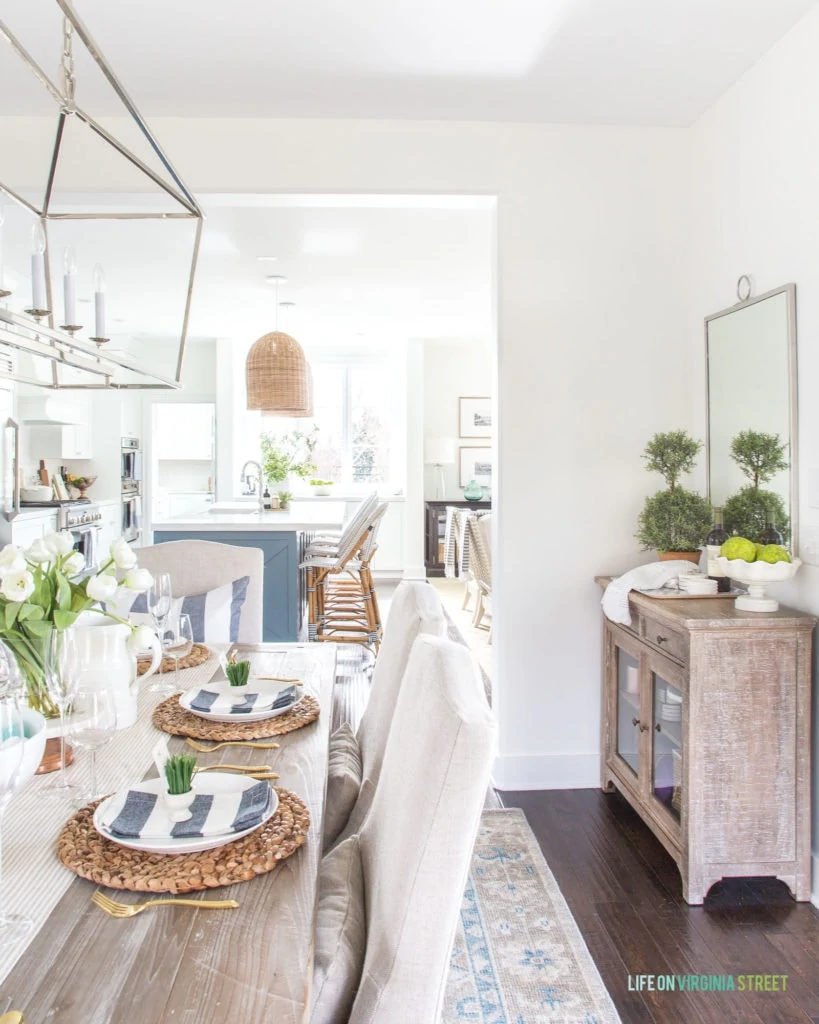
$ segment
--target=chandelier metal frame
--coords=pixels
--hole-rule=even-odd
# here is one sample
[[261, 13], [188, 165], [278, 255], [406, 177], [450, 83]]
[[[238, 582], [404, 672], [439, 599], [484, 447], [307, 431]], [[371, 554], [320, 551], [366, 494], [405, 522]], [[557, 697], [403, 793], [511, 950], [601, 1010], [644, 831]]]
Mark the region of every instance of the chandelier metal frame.
[[[5, 40], [58, 104], [58, 119], [43, 200], [39, 207], [0, 181], [0, 191], [40, 220], [45, 238], [45, 279], [48, 310], [31, 310], [28, 316], [0, 308], [0, 343], [52, 362], [52, 383], [26, 377], [0, 363], [0, 376], [52, 389], [178, 389], [181, 385], [181, 375], [190, 317], [191, 303], [201, 241], [204, 214], [87, 29], [68, 0], [54, 0], [64, 15], [63, 48], [59, 86], [54, 82], [1, 19], [0, 38]], [[127, 357], [104, 350], [107, 338], [84, 340], [74, 337], [75, 330], [55, 327], [49, 255], [48, 223], [59, 221], [108, 220], [173, 220], [177, 219], [196, 221], [181, 333], [179, 340], [174, 379], [162, 377]], [[50, 209], [66, 120], [75, 116], [172, 199], [180, 209], [168, 212], [56, 212]], [[73, 34], [80, 39], [168, 175], [168, 182], [74, 102]], [[61, 366], [89, 374], [89, 382], [60, 381]], [[126, 382], [114, 380], [114, 374], [124, 369], [140, 379]]]

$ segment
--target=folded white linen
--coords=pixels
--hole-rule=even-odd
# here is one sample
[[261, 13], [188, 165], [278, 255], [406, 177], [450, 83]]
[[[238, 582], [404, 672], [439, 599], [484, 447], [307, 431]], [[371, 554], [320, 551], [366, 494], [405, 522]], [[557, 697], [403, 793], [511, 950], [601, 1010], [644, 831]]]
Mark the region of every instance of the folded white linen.
[[658, 589], [672, 579], [696, 571], [696, 567], [692, 562], [685, 560], [668, 560], [654, 562], [639, 566], [612, 580], [605, 589], [601, 603], [604, 614], [612, 621], [627, 625], [631, 625], [628, 595], [632, 589]]
[[166, 806], [160, 795], [153, 791], [136, 786], [131, 788], [107, 810], [103, 827], [113, 835], [146, 839], [181, 838], [222, 835], [228, 832], [240, 832], [261, 822], [270, 803], [271, 792], [268, 782], [258, 782], [250, 787], [238, 787], [234, 790], [214, 793], [197, 793], [189, 809], [192, 816], [187, 821], [174, 823], [170, 819]]

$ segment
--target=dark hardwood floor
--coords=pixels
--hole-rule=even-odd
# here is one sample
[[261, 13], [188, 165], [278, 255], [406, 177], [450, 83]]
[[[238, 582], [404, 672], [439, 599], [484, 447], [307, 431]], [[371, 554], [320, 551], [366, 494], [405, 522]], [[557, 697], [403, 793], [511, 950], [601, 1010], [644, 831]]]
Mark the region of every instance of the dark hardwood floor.
[[[680, 876], [672, 859], [619, 794], [603, 794], [599, 789], [500, 793], [504, 806], [523, 809], [625, 1024], [817, 1024], [819, 1020], [819, 912], [810, 903], [794, 903], [783, 884], [771, 879], [727, 880], [713, 887], [703, 907], [690, 907], [682, 900]], [[740, 975], [787, 975], [784, 991], [635, 991], [638, 975], [732, 975], [738, 987]]]

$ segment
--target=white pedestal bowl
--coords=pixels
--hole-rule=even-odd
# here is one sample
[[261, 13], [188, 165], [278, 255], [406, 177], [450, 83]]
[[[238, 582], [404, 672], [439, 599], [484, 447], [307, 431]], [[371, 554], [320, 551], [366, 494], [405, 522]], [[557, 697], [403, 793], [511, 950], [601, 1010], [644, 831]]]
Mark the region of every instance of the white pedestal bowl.
[[727, 576], [748, 586], [748, 594], [737, 597], [735, 607], [740, 610], [756, 612], [774, 612], [778, 610], [779, 605], [776, 599], [767, 595], [765, 591], [768, 584], [787, 580], [793, 577], [802, 564], [800, 559], [795, 558], [790, 562], [782, 562], [770, 563], [763, 561], [748, 562], [740, 559], [730, 559], [720, 556], [717, 560], [721, 568]]

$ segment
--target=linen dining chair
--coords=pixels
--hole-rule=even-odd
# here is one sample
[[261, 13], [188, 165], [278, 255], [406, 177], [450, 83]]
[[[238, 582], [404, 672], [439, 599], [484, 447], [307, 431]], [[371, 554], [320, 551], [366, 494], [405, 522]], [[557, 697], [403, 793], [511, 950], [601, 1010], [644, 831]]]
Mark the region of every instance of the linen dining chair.
[[381, 772], [370, 811], [359, 832], [346, 839], [324, 858], [320, 869], [311, 1024], [433, 1024], [439, 1019], [459, 912], [495, 748], [496, 726], [485, 697], [478, 664], [465, 646], [441, 637], [419, 636], [414, 643], [385, 750]]
[[[264, 554], [262, 550], [202, 540], [179, 540], [139, 548], [139, 564], [155, 575], [166, 571], [170, 576], [173, 596], [186, 598], [203, 597], [203, 635], [194, 638], [207, 642], [237, 641], [243, 643], [260, 643], [262, 638]], [[223, 607], [235, 636], [224, 635], [221, 625], [223, 616], [215, 614], [214, 602]], [[237, 597], [238, 585], [247, 579], [243, 602]], [[238, 627], [232, 620], [238, 614]]]
[[445, 636], [447, 625], [443, 606], [437, 591], [425, 581], [407, 581], [398, 586], [393, 596], [380, 650], [373, 668], [368, 699], [356, 733], [346, 722], [331, 735], [323, 846], [326, 850], [341, 837], [358, 830], [368, 810], [378, 777], [398, 696], [413, 643], [419, 635]]

